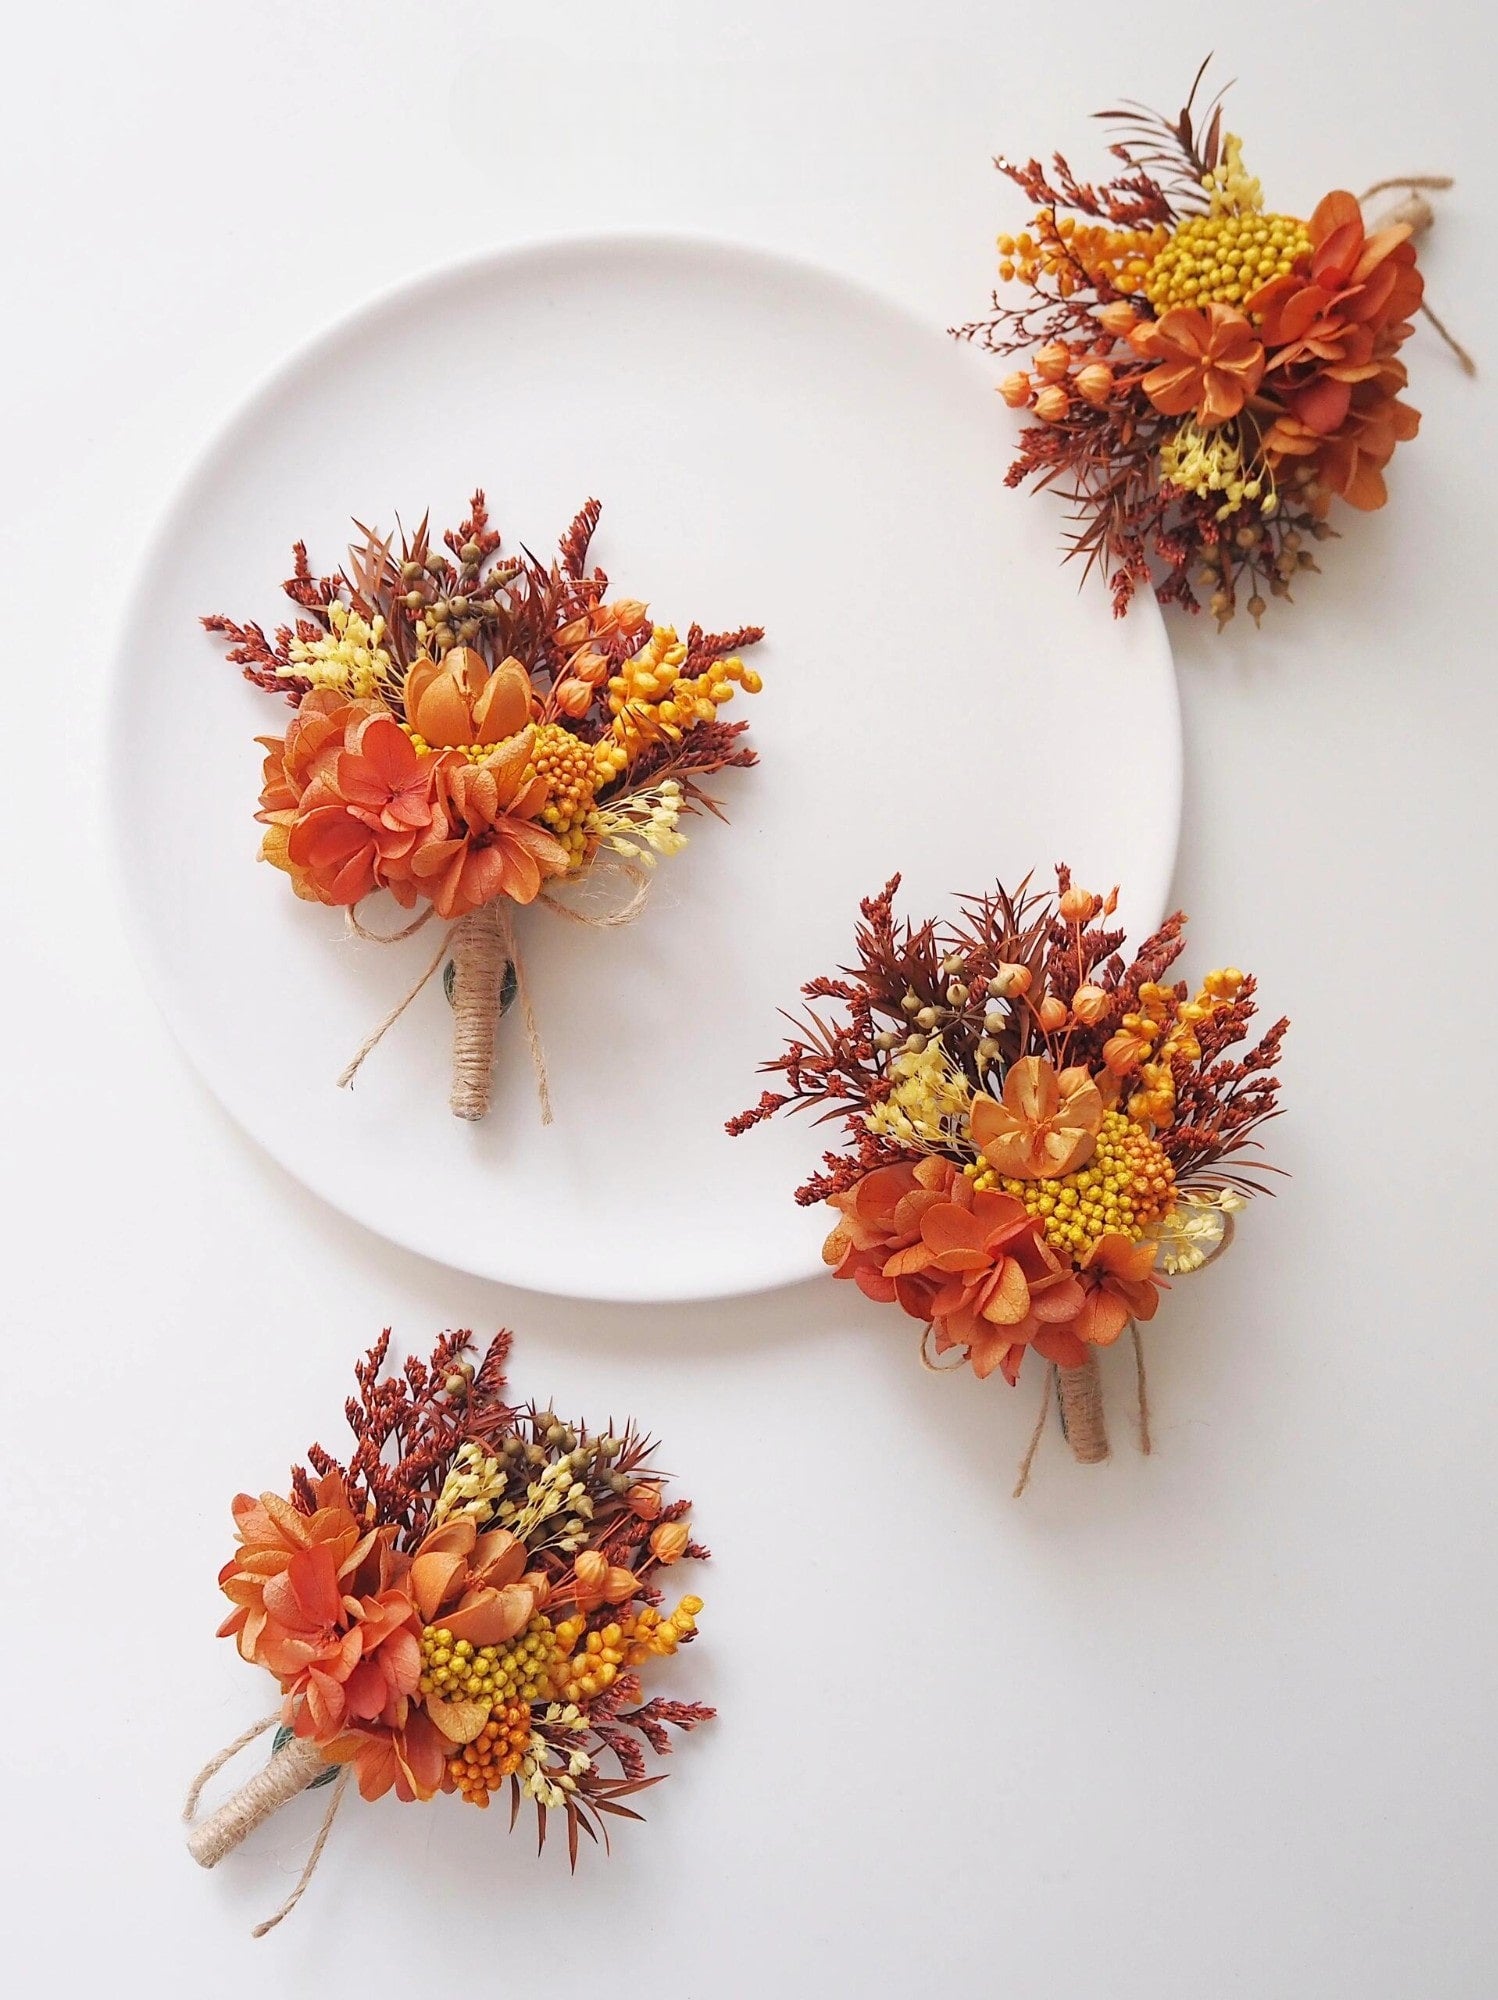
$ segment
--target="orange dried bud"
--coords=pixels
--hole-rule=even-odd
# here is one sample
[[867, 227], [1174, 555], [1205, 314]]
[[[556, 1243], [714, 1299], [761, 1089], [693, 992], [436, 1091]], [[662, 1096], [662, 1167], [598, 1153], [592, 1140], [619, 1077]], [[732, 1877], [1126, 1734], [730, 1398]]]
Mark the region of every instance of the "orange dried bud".
[[617, 628], [628, 635], [645, 625], [648, 614], [648, 606], [640, 600], [621, 599], [616, 601], [608, 607]]
[[583, 647], [568, 663], [568, 671], [571, 676], [595, 687], [602, 684], [609, 676], [609, 662], [602, 653], [591, 647]]
[[1111, 916], [1117, 911], [1119, 895], [1119, 889], [1116, 884], [1110, 891], [1102, 906], [1102, 915]]
[[989, 984], [989, 990], [1001, 998], [1022, 998], [1030, 989], [1034, 979], [1030, 970], [1026, 965], [1010, 962], [1000, 964]]
[[1047, 384], [1035, 398], [1035, 413], [1043, 424], [1059, 424], [1071, 406], [1071, 398], [1064, 389], [1058, 389], [1053, 382]]
[[627, 1506], [641, 1520], [654, 1521], [661, 1511], [661, 1491], [658, 1485], [648, 1482], [639, 1482], [631, 1487], [625, 1497]]
[[1068, 1010], [1064, 1003], [1054, 996], [1047, 996], [1040, 1004], [1037, 1010], [1037, 1017], [1043, 1030], [1047, 1032], [1056, 1032], [1065, 1025], [1068, 1017]]
[[685, 1522], [673, 1521], [659, 1524], [653, 1531], [649, 1539], [649, 1546], [658, 1561], [664, 1564], [671, 1564], [679, 1560], [685, 1553], [691, 1536]]
[[1077, 888], [1069, 888], [1059, 899], [1059, 911], [1063, 919], [1073, 924], [1084, 924], [1091, 919], [1099, 907], [1099, 901], [1091, 892]]
[[1096, 407], [1102, 407], [1108, 400], [1113, 390], [1113, 373], [1108, 364], [1101, 362], [1092, 362], [1080, 369], [1074, 378], [1076, 390], [1086, 401]]
[[1090, 982], [1078, 987], [1072, 999], [1072, 1012], [1077, 1020], [1088, 1026], [1095, 1026], [1105, 1018], [1110, 1008], [1110, 996], [1100, 987]]
[[638, 1579], [631, 1569], [612, 1564], [608, 1569], [603, 1595], [612, 1605], [626, 1602], [634, 1596], [638, 1589]]
[[1025, 370], [1017, 370], [1007, 374], [999, 384], [999, 394], [1010, 408], [1021, 408], [1029, 404], [1032, 390], [1031, 379]]
[[1098, 309], [1094, 316], [1109, 334], [1121, 339], [1127, 336], [1138, 321], [1139, 316], [1133, 306], [1125, 300], [1116, 300]]
[[1071, 354], [1067, 346], [1059, 341], [1052, 341], [1039, 348], [1033, 358], [1033, 365], [1037, 374], [1047, 383], [1057, 383], [1065, 379], [1071, 365]]
[[561, 713], [575, 719], [585, 715], [592, 703], [593, 691], [586, 681], [570, 677], [558, 683], [554, 697], [556, 706]]
[[586, 1611], [595, 1607], [604, 1599], [610, 1570], [607, 1560], [596, 1550], [589, 1549], [579, 1554], [574, 1565], [575, 1595], [579, 1608]]
[[1135, 1032], [1124, 1030], [1111, 1035], [1103, 1047], [1103, 1060], [1109, 1072], [1115, 1076], [1124, 1076], [1137, 1068], [1149, 1045]]

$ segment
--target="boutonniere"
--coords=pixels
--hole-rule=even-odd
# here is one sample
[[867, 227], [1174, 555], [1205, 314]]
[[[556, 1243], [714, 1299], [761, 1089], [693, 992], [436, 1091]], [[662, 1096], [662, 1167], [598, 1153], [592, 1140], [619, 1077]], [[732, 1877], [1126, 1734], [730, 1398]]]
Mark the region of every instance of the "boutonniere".
[[808, 1110], [842, 1129], [841, 1143], [795, 1195], [802, 1204], [826, 1203], [835, 1219], [823, 1253], [834, 1274], [921, 1323], [922, 1358], [1016, 1383], [1027, 1364], [1044, 1372], [1044, 1400], [1018, 1490], [1022, 1490], [1055, 1384], [1065, 1433], [1078, 1459], [1093, 1463], [1109, 1455], [1096, 1354], [1131, 1329], [1140, 1371], [1143, 1449], [1150, 1449], [1139, 1325], [1154, 1319], [1166, 1289], [1225, 1250], [1244, 1202], [1263, 1189], [1254, 1135], [1276, 1110], [1283, 1019], [1240, 1054], [1257, 1011], [1255, 979], [1232, 967], [1211, 971], [1195, 986], [1170, 976], [1184, 948], [1185, 917], [1174, 914], [1132, 954], [1111, 920], [1117, 900], [1082, 889], [1061, 866], [1054, 893], [999, 888], [963, 899], [954, 917], [910, 923], [893, 914], [899, 876], [861, 906], [854, 965], [802, 987], [808, 1006], [783, 1052], [762, 1066], [777, 1083], [727, 1128], [736, 1136], [783, 1110]]
[[650, 1466], [654, 1445], [631, 1423], [599, 1431], [508, 1398], [505, 1368], [512, 1336], [502, 1332], [475, 1366], [467, 1333], [444, 1334], [430, 1357], [385, 1376], [388, 1332], [356, 1368], [357, 1395], [346, 1408], [355, 1446], [344, 1464], [316, 1445], [293, 1471], [290, 1490], [234, 1500], [234, 1548], [218, 1579], [230, 1608], [219, 1632], [277, 1685], [279, 1706], [215, 1757], [193, 1785], [185, 1817], [193, 1819], [203, 1785], [237, 1752], [275, 1728], [273, 1756], [229, 1801], [192, 1827], [189, 1849], [208, 1868], [304, 1789], [332, 1784], [331, 1802], [300, 1882], [258, 1936], [280, 1922], [304, 1891], [351, 1778], [363, 1799], [429, 1803], [442, 1795], [477, 1808], [508, 1794], [511, 1824], [529, 1802], [543, 1843], [551, 1820], [561, 1819], [574, 1867], [581, 1835], [607, 1844], [609, 1819], [641, 1817], [625, 1802], [650, 1785], [645, 1750], [668, 1751], [668, 1728], [691, 1730], [714, 1710], [644, 1691], [652, 1669], [694, 1638], [701, 1599], [670, 1592], [678, 1562], [708, 1558], [691, 1531], [688, 1501], [668, 1497], [668, 1480]]
[[1415, 241], [1433, 218], [1422, 191], [1451, 185], [1443, 175], [1380, 183], [1361, 197], [1336, 189], [1296, 214], [1270, 206], [1236, 136], [1223, 128], [1221, 94], [1198, 115], [1202, 71], [1175, 121], [1134, 105], [1097, 114], [1114, 129], [1112, 178], [1084, 182], [1059, 153], [1050, 164], [995, 161], [1033, 207], [1027, 227], [998, 238], [1001, 284], [987, 316], [954, 332], [1018, 363], [999, 385], [1005, 403], [1028, 418], [1007, 482], [1056, 492], [1071, 505], [1076, 523], [1067, 550], [1109, 581], [1116, 614], [1125, 613], [1137, 590], [1154, 586], [1161, 603], [1211, 611], [1221, 629], [1242, 603], [1257, 624], [1272, 597], [1288, 598], [1297, 575], [1317, 567], [1312, 549], [1333, 534], [1336, 503], [1369, 512], [1387, 500], [1386, 471], [1397, 444], [1415, 436], [1420, 414], [1403, 397], [1408, 372], [1400, 353], [1424, 310], [1470, 373], [1473, 363], [1424, 305]]
[[[738, 655], [763, 635], [757, 626], [719, 634], [654, 624], [644, 602], [608, 594], [608, 578], [588, 561], [601, 508], [590, 500], [573, 521], [553, 562], [504, 552], [479, 491], [464, 522], [434, 541], [425, 518], [413, 534], [383, 535], [360, 527], [345, 568], [317, 576], [300, 542], [285, 589], [296, 619], [273, 633], [217, 615], [203, 619], [252, 683], [290, 702], [295, 712], [283, 733], [264, 736], [261, 851], [305, 901], [344, 909], [350, 929], [370, 942], [399, 942], [436, 917], [444, 934], [430, 966], [343, 1071], [342, 1084], [439, 967], [454, 1008], [452, 1111], [469, 1120], [488, 1111], [496, 1022], [513, 997], [520, 1001], [546, 1122], [551, 1122], [546, 1073], [513, 925], [516, 911], [539, 904], [585, 925], [618, 926], [640, 914], [656, 858], [684, 847], [683, 818], [718, 805], [701, 787], [705, 776], [755, 762], [738, 723], [721, 714], [736, 692], [758, 692], [760, 678]], [[395, 930], [370, 931], [358, 913], [379, 893], [416, 917]], [[568, 897], [567, 889], [605, 870], [614, 878], [591, 907]]]

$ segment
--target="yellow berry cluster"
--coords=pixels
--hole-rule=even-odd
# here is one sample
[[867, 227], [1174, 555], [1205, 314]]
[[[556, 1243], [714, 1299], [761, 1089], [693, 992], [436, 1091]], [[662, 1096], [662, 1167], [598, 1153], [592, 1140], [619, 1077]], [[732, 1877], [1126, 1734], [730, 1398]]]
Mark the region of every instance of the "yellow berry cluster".
[[401, 721], [400, 726], [410, 739], [418, 755], [460, 755], [471, 763], [480, 763], [490, 756], [498, 746], [494, 744], [461, 744], [434, 748], [409, 722]]
[[557, 1700], [582, 1703], [608, 1689], [622, 1668], [641, 1665], [645, 1660], [674, 1653], [680, 1642], [696, 1631], [696, 1615], [702, 1608], [702, 1599], [687, 1595], [667, 1617], [654, 1607], [645, 1606], [590, 1632], [581, 1614], [562, 1621], [555, 1629], [559, 1655], [552, 1669], [552, 1688]]
[[487, 1809], [491, 1795], [521, 1765], [532, 1736], [530, 1706], [514, 1702], [493, 1713], [475, 1740], [465, 1745], [447, 1760], [447, 1772], [459, 1794], [469, 1803]]
[[532, 761], [535, 771], [548, 781], [548, 801], [539, 817], [568, 851], [570, 867], [580, 866], [587, 848], [589, 820], [600, 776], [593, 748], [559, 725], [548, 723], [538, 728]]
[[1086, 1166], [1057, 1179], [999, 1178], [984, 1164], [973, 1177], [977, 1190], [997, 1188], [1021, 1201], [1030, 1214], [1042, 1222], [1046, 1238], [1053, 1247], [1079, 1263], [1102, 1236], [1118, 1233], [1136, 1241], [1169, 1210], [1173, 1197], [1173, 1167], [1160, 1145], [1123, 1114], [1114, 1110], [1104, 1116], [1093, 1155]]
[[1053, 278], [1062, 297], [1070, 296], [1085, 283], [1104, 280], [1119, 292], [1135, 292], [1168, 240], [1166, 229], [1159, 224], [1150, 229], [1115, 229], [1065, 216], [1058, 221], [1051, 209], [1041, 209], [1036, 218], [1036, 234], [1002, 235], [998, 238], [1001, 279], [1033, 285], [1041, 273]]
[[455, 1639], [446, 1627], [425, 1625], [420, 1640], [422, 1663], [419, 1691], [442, 1700], [488, 1700], [499, 1704], [534, 1701], [547, 1689], [559, 1642], [546, 1615], [537, 1614], [518, 1637], [503, 1646], [488, 1645], [475, 1648], [469, 1640]]
[[1177, 306], [1200, 307], [1213, 301], [1239, 306], [1264, 284], [1288, 271], [1300, 260], [1309, 258], [1313, 246], [1305, 226], [1294, 217], [1264, 213], [1225, 211], [1187, 219], [1177, 230], [1151, 264], [1142, 286], [1146, 297], [1159, 316]]
[[1128, 1115], [1135, 1123], [1157, 1129], [1169, 1126], [1174, 1116], [1176, 1095], [1173, 1068], [1174, 1060], [1199, 1061], [1202, 1051], [1196, 1030], [1217, 1011], [1237, 999], [1245, 977], [1236, 967], [1211, 971], [1192, 1000], [1181, 1003], [1172, 988], [1147, 981], [1139, 987], [1139, 1010], [1124, 1015], [1119, 1029], [1104, 1046], [1103, 1059], [1110, 1072], [1120, 1078], [1137, 1073], [1139, 1084], [1127, 1102]]
[[762, 678], [737, 658], [713, 662], [698, 676], [682, 677], [680, 670], [688, 658], [688, 649], [672, 628], [657, 626], [646, 643], [608, 682], [608, 703], [613, 720], [609, 737], [594, 748], [600, 763], [616, 776], [645, 746], [660, 740], [677, 741], [688, 728], [713, 720], [718, 708], [732, 699], [736, 683], [748, 694], [759, 692]]

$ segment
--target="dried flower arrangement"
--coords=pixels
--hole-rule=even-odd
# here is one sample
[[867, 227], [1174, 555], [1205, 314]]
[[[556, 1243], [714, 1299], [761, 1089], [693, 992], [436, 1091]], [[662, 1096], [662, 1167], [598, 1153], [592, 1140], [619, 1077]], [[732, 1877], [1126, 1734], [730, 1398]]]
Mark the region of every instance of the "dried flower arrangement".
[[[214, 615], [203, 620], [253, 684], [289, 699], [297, 711], [284, 735], [263, 738], [262, 856], [287, 874], [298, 897], [344, 908], [353, 930], [383, 943], [408, 936], [435, 913], [450, 927], [428, 972], [343, 1072], [347, 1084], [373, 1044], [450, 954], [447, 983], [455, 1014], [452, 1109], [470, 1120], [488, 1111], [495, 1022], [518, 989], [548, 1122], [545, 1072], [512, 933], [511, 911], [539, 900], [580, 922], [619, 925], [639, 913], [655, 856], [680, 850], [682, 816], [719, 807], [699, 785], [705, 775], [755, 762], [739, 724], [719, 719], [736, 689], [757, 693], [761, 679], [736, 655], [763, 636], [756, 626], [718, 634], [653, 625], [643, 602], [606, 596], [608, 578], [588, 561], [601, 506], [591, 499], [575, 517], [552, 564], [503, 554], [480, 490], [463, 522], [434, 545], [425, 517], [414, 533], [382, 536], [359, 525], [346, 569], [317, 577], [300, 542], [285, 592], [297, 608], [297, 621], [274, 632]], [[603, 855], [617, 858], [630, 898], [600, 917], [553, 899], [552, 885], [585, 876]], [[363, 928], [357, 907], [378, 889], [422, 914], [393, 938]]]
[[[893, 915], [899, 876], [861, 906], [856, 965], [803, 986], [809, 1007], [783, 1053], [762, 1066], [780, 1082], [727, 1128], [737, 1136], [783, 1109], [810, 1110], [845, 1127], [844, 1143], [796, 1194], [802, 1204], [828, 1203], [838, 1214], [823, 1255], [836, 1274], [924, 1323], [922, 1350], [959, 1351], [980, 1378], [999, 1370], [1012, 1385], [1030, 1349], [1049, 1365], [1037, 1443], [1055, 1374], [1063, 1425], [1077, 1457], [1091, 1463], [1108, 1455], [1095, 1355], [1134, 1325], [1153, 1318], [1166, 1279], [1198, 1270], [1226, 1246], [1245, 1198], [1264, 1189], [1240, 1158], [1276, 1108], [1283, 1019], [1242, 1056], [1232, 1056], [1256, 1013], [1254, 979], [1233, 968], [1210, 972], [1197, 991], [1166, 978], [1184, 948], [1185, 916], [1175, 913], [1128, 958], [1124, 931], [1106, 926], [1117, 904], [1076, 886], [1061, 865], [1054, 894], [1001, 888], [963, 899], [956, 918], [910, 924]], [[829, 1000], [847, 1011], [842, 1020], [817, 1009]]]
[[[445, 1791], [481, 1808], [508, 1785], [512, 1828], [524, 1799], [534, 1803], [542, 1846], [551, 1813], [563, 1814], [574, 1867], [582, 1834], [608, 1845], [607, 1817], [640, 1818], [624, 1801], [652, 1784], [641, 1745], [668, 1752], [668, 1726], [688, 1731], [715, 1713], [700, 1703], [643, 1697], [640, 1668], [692, 1641], [702, 1600], [688, 1594], [665, 1612], [660, 1577], [678, 1562], [710, 1555], [691, 1535], [688, 1500], [667, 1500], [665, 1477], [649, 1468], [654, 1445], [631, 1424], [597, 1433], [506, 1397], [510, 1333], [499, 1333], [475, 1367], [468, 1332], [444, 1333], [426, 1364], [414, 1358], [385, 1378], [388, 1329], [355, 1370], [358, 1393], [345, 1407], [356, 1446], [345, 1465], [316, 1445], [292, 1472], [290, 1492], [234, 1501], [237, 1547], [218, 1580], [233, 1609], [219, 1631], [279, 1683], [283, 1705], [213, 1759], [192, 1788], [186, 1816], [192, 1819], [203, 1784], [238, 1750], [281, 1721], [270, 1763], [191, 1833], [189, 1847], [200, 1864], [211, 1868], [263, 1820], [307, 1787], [337, 1779], [338, 1788], [301, 1882], [259, 1935], [279, 1922], [303, 1892], [351, 1773], [363, 1797], [427, 1801]], [[622, 1775], [599, 1768], [607, 1755]]]
[[[1027, 357], [999, 386], [1006, 404], [1031, 416], [1006, 483], [1055, 490], [1076, 510], [1068, 551], [1109, 580], [1116, 615], [1153, 582], [1160, 601], [1199, 611], [1204, 598], [1222, 629], [1243, 591], [1256, 624], [1269, 596], [1287, 598], [1296, 574], [1316, 567], [1309, 545], [1335, 533], [1327, 518], [1333, 496], [1368, 511], [1386, 501], [1385, 468], [1398, 442], [1415, 436], [1419, 415], [1399, 398], [1408, 374], [1399, 356], [1424, 292], [1412, 240], [1433, 218], [1420, 189], [1450, 186], [1440, 175], [1380, 183], [1360, 200], [1344, 190], [1325, 195], [1307, 220], [1266, 210], [1261, 184], [1243, 168], [1240, 139], [1222, 130], [1222, 93], [1194, 116], [1205, 63], [1174, 122], [1133, 104], [1100, 114], [1119, 134], [1110, 151], [1123, 170], [1097, 185], [1078, 180], [1066, 159], [994, 162], [1035, 207], [1030, 228], [998, 239], [1001, 280], [1024, 288], [1018, 307], [995, 291], [989, 316], [952, 331], [1000, 355]], [[1406, 196], [1389, 215], [1367, 222], [1363, 203], [1394, 186]], [[1469, 372], [1471, 361], [1424, 308]]]

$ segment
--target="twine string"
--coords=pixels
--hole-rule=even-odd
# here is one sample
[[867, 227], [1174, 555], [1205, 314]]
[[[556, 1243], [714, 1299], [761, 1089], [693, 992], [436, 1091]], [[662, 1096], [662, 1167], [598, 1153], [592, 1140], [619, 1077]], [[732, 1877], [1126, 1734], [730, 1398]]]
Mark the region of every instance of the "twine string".
[[1135, 1362], [1139, 1435], [1139, 1449], [1142, 1455], [1151, 1455], [1152, 1449], [1148, 1388], [1142, 1336], [1138, 1323], [1131, 1320], [1130, 1325]]
[[183, 1821], [190, 1824], [194, 1820], [202, 1792], [207, 1783], [240, 1752], [278, 1722], [280, 1714], [279, 1708], [245, 1729], [206, 1763], [191, 1785], [182, 1812]]
[[1026, 1449], [1018, 1470], [1017, 1482], [1012, 1493], [1014, 1500], [1022, 1497], [1028, 1485], [1033, 1465], [1046, 1427], [1053, 1385], [1057, 1371], [1054, 1364], [1049, 1364], [1046, 1369], [1043, 1382], [1042, 1395], [1035, 1423]]
[[501, 951], [513, 967], [516, 993], [536, 1083], [542, 1126], [553, 1124], [553, 1111], [543, 1047], [522, 957], [515, 936], [513, 918], [507, 905], [501, 905], [499, 919]]
[[[350, 1087], [363, 1062], [436, 974], [447, 956], [458, 925], [454, 924], [445, 932], [437, 953], [408, 992], [365, 1039], [353, 1057], [336, 1079], [339, 1088]], [[419, 923], [400, 932], [386, 936], [364, 930], [349, 911], [349, 924], [356, 934], [371, 941], [382, 943], [397, 943], [413, 934]]]
[[346, 1764], [338, 1777], [318, 1832], [296, 1885], [272, 1916], [253, 1927], [251, 1934], [257, 1940], [266, 1935], [284, 1920], [296, 1906], [309, 1884], [319, 1862], [344, 1796], [353, 1767]]
[[[553, 1112], [543, 1046], [518, 943], [509, 899], [501, 898], [483, 908], [493, 910], [503, 954], [513, 968], [528, 1048], [535, 1076], [543, 1126], [553, 1123]], [[571, 923], [597, 930], [615, 929], [634, 922], [641, 913], [648, 898], [652, 878], [646, 870], [621, 858], [617, 869], [632, 891], [623, 903], [601, 911], [583, 909], [559, 898], [548, 888], [537, 898], [549, 911]], [[370, 1033], [336, 1079], [338, 1087], [350, 1087], [365, 1060], [438, 972], [468, 919], [461, 918], [447, 928], [436, 955], [407, 992]], [[412, 922], [390, 934], [369, 929], [358, 918], [356, 904], [344, 912], [348, 931], [364, 941], [385, 945], [403, 942], [420, 930], [435, 912], [431, 904]], [[492, 1003], [472, 1025], [472, 1031], [491, 1034], [498, 1011], [497, 991]], [[503, 978], [503, 959], [498, 974]]]
[[958, 1355], [953, 1361], [942, 1363], [932, 1359], [929, 1349], [929, 1343], [933, 1330], [931, 1323], [927, 1321], [923, 1326], [918, 1345], [918, 1353], [923, 1367], [929, 1372], [944, 1374], [959, 1372], [966, 1363], [966, 1355]]
[[[1423, 234], [1434, 222], [1434, 210], [1422, 197], [1422, 191], [1444, 192], [1454, 186], [1454, 178], [1448, 175], [1390, 176], [1373, 184], [1358, 198], [1361, 206], [1379, 194], [1396, 190], [1405, 192], [1410, 198], [1381, 217], [1377, 226], [1384, 227], [1399, 223], [1409, 224], [1413, 238]], [[1475, 359], [1454, 336], [1426, 300], [1422, 299], [1419, 309], [1468, 375], [1475, 376], [1478, 371]]]

